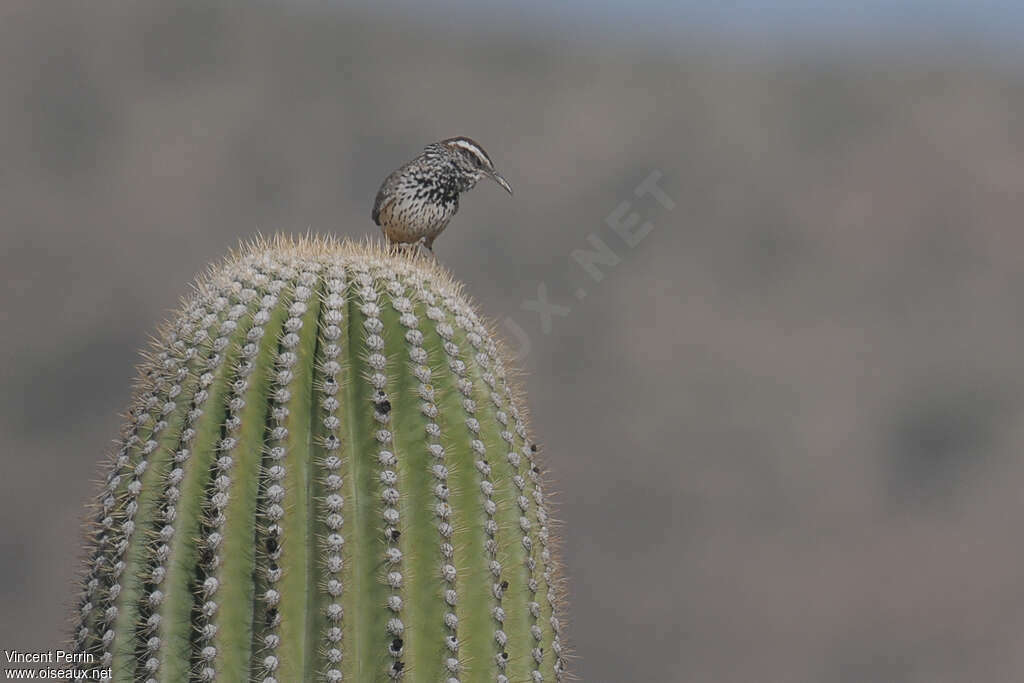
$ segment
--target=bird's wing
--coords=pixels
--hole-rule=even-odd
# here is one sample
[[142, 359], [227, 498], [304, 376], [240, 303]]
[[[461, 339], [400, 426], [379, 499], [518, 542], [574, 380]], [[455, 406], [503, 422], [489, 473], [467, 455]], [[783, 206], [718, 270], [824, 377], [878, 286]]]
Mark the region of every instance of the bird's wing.
[[393, 200], [398, 178], [402, 169], [398, 169], [390, 174], [383, 182], [376, 196], [374, 205], [371, 216], [375, 224], [381, 225], [380, 219], [380, 215], [385, 206]]
[[380, 213], [386, 204], [393, 199], [393, 196], [385, 193], [382, 189], [377, 195], [371, 216], [375, 224], [381, 225], [380, 218]]

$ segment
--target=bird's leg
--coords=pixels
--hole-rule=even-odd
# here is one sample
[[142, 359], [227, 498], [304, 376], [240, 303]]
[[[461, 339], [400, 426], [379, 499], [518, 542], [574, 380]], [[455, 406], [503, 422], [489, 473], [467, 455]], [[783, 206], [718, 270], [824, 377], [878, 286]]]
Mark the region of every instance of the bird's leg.
[[422, 243], [425, 248], [428, 252], [434, 261], [437, 261], [437, 258], [433, 251], [432, 246], [433, 242], [437, 235], [431, 235], [423, 238]]

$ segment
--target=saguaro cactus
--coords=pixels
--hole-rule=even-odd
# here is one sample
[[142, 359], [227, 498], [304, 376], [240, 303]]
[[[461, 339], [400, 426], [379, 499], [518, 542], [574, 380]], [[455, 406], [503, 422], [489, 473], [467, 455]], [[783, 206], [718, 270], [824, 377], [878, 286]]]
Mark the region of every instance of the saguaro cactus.
[[121, 681], [372, 681], [404, 678], [415, 681], [558, 681], [564, 670], [547, 508], [526, 419], [499, 348], [459, 288], [442, 269], [425, 261], [347, 242], [282, 239], [255, 245], [207, 275], [155, 343], [94, 513], [74, 645]]

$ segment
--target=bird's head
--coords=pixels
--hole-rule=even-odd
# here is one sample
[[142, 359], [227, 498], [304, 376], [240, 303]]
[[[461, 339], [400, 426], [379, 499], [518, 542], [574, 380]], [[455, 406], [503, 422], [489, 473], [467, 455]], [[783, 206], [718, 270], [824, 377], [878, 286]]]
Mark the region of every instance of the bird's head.
[[497, 172], [489, 156], [479, 143], [467, 137], [460, 136], [443, 140], [439, 143], [465, 177], [470, 181], [470, 187], [483, 177], [487, 177], [493, 180], [512, 195], [512, 190], [509, 184], [501, 174]]

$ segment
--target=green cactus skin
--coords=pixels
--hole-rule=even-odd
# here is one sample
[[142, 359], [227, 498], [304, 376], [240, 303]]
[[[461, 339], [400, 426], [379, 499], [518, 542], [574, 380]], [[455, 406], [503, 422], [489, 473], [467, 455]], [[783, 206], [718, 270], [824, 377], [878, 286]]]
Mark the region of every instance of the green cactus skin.
[[210, 273], [155, 342], [92, 519], [74, 637], [76, 650], [93, 654], [97, 667], [112, 667], [115, 681], [261, 681], [265, 683], [319, 681], [560, 681], [567, 674], [560, 627], [559, 586], [541, 474], [520, 402], [499, 346], [448, 273], [426, 260], [330, 239], [276, 240], [255, 244]]

